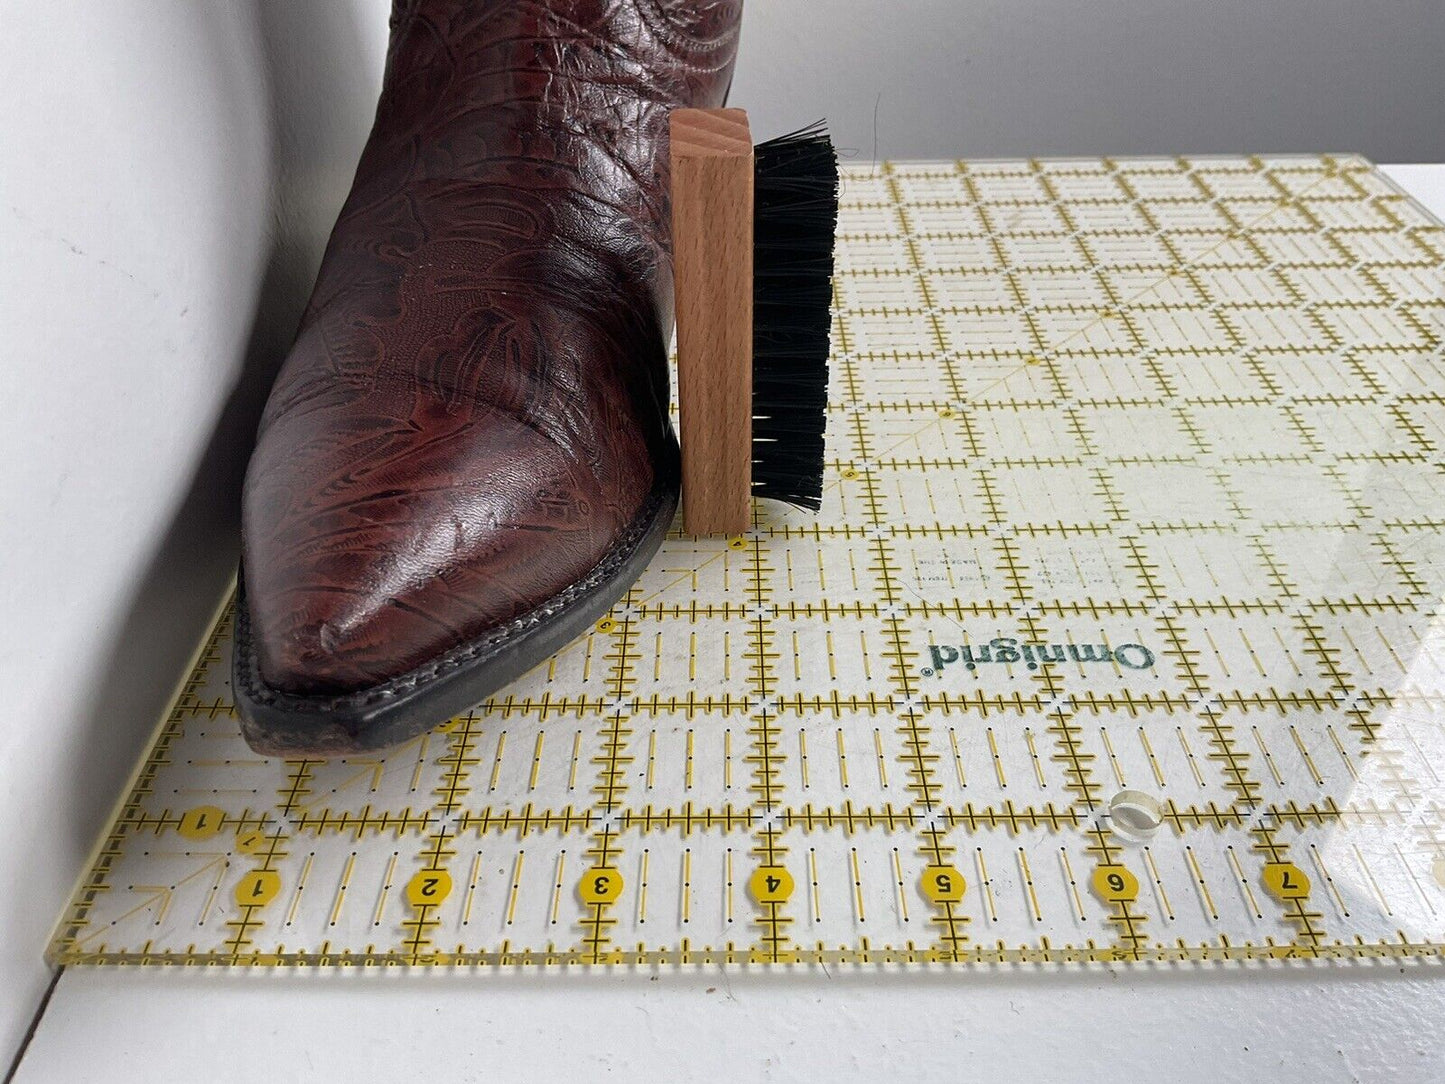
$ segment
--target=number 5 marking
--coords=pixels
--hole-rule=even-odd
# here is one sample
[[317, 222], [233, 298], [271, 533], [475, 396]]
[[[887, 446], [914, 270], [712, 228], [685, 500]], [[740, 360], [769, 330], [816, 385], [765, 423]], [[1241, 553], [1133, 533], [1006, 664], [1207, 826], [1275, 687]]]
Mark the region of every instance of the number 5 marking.
[[920, 879], [920, 888], [924, 896], [933, 902], [940, 903], [946, 902], [955, 903], [961, 901], [966, 891], [967, 884], [965, 879], [956, 867], [940, 865], [925, 867]]

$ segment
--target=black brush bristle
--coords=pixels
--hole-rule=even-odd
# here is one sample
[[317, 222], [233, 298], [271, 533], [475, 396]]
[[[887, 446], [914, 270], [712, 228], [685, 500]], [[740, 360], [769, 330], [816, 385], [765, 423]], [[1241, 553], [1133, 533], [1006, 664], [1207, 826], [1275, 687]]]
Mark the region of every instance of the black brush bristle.
[[816, 510], [821, 504], [835, 234], [838, 209], [839, 176], [836, 153], [822, 121], [755, 147], [754, 252], [753, 494]]

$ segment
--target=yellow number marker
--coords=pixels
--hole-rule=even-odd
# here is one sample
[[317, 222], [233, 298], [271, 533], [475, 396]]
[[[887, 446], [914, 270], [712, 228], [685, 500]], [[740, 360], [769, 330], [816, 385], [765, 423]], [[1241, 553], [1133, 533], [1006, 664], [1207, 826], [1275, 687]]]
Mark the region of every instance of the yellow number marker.
[[241, 906], [266, 906], [279, 892], [281, 884], [279, 873], [271, 870], [255, 869], [245, 874], [237, 885], [234, 893], [237, 904]]
[[623, 888], [623, 878], [618, 870], [595, 867], [583, 873], [578, 889], [579, 895], [584, 903], [593, 904], [609, 903], [619, 898]]
[[1311, 885], [1308, 876], [1297, 866], [1291, 863], [1267, 863], [1263, 868], [1261, 879], [1265, 890], [1272, 896], [1281, 901], [1306, 898], [1309, 894]]
[[452, 888], [452, 878], [446, 870], [430, 869], [417, 872], [404, 890], [408, 902], [415, 908], [439, 904], [446, 899]]
[[954, 903], [961, 901], [966, 891], [967, 883], [958, 869], [952, 866], [927, 866], [921, 876], [920, 887], [924, 896], [935, 903], [949, 902]]
[[785, 902], [794, 891], [795, 883], [793, 877], [785, 867], [765, 866], [754, 871], [749, 878], [748, 889], [753, 898], [760, 904], [771, 904]]
[[182, 836], [194, 840], [202, 840], [212, 837], [220, 831], [225, 814], [223, 810], [217, 807], [208, 805], [193, 808], [183, 813], [177, 830]]
[[1091, 878], [1091, 888], [1098, 897], [1107, 902], [1129, 902], [1137, 899], [1139, 888], [1138, 879], [1123, 865], [1102, 865], [1094, 871]]

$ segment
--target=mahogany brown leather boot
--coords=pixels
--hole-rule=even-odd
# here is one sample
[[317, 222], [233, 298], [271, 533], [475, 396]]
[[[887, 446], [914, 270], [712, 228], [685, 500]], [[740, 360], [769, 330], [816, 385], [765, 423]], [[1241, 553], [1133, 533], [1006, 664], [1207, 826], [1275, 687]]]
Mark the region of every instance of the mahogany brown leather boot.
[[662, 541], [678, 500], [677, 453], [667, 414], [666, 344], [672, 313], [666, 130], [670, 108], [721, 105], [731, 76], [742, 0], [397, 0], [378, 115], [297, 337], [268, 402], [244, 489], [242, 579], [233, 674], [248, 744], [266, 754], [332, 755], [396, 744], [467, 709], [580, 634], [625, 593]]

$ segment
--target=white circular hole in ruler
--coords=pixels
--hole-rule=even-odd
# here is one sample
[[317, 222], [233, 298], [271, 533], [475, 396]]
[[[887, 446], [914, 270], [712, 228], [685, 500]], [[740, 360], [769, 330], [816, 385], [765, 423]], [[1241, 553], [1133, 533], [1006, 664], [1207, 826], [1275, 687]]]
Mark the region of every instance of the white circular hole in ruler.
[[1115, 794], [1110, 801], [1108, 809], [1111, 828], [1115, 835], [1131, 843], [1146, 843], [1156, 835], [1163, 823], [1163, 811], [1159, 801], [1147, 793], [1132, 789], [1124, 789]]

